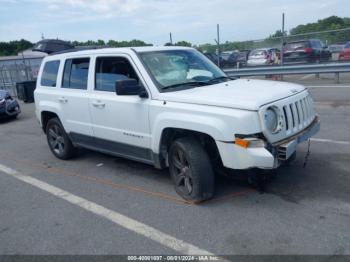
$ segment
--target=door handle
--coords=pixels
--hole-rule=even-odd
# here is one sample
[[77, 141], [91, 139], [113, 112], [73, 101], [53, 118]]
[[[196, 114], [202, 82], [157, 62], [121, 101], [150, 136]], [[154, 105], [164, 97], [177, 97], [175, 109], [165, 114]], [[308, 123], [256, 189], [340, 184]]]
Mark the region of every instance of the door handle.
[[92, 102], [92, 105], [95, 107], [100, 108], [104, 108], [105, 107], [105, 103], [104, 103], [100, 101], [96, 101]]
[[58, 100], [59, 100], [59, 102], [63, 103], [67, 103], [68, 101], [69, 100], [64, 97], [60, 97]]

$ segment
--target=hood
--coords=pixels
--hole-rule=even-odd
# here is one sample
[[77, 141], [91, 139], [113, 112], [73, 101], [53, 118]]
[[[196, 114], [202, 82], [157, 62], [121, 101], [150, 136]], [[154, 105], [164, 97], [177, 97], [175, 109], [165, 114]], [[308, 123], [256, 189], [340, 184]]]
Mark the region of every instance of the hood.
[[185, 90], [160, 93], [159, 99], [174, 102], [190, 103], [195, 104], [215, 106], [257, 111], [261, 106], [296, 94], [306, 89], [305, 87], [300, 85], [289, 83], [275, 81], [244, 79], [239, 79], [208, 86], [203, 86]]

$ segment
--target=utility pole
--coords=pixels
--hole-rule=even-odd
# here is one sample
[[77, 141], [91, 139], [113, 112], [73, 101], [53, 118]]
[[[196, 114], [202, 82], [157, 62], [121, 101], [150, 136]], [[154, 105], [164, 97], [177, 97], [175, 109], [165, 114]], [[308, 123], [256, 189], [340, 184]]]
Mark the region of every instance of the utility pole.
[[283, 54], [284, 47], [285, 37], [284, 39], [285, 33], [285, 13], [283, 13], [282, 16], [282, 31], [281, 46], [281, 64], [283, 67], [284, 61], [284, 52]]
[[218, 23], [217, 25], [217, 39], [214, 39], [217, 44], [217, 49], [218, 61], [217, 61], [219, 68], [220, 66], [220, 53], [221, 55], [220, 46], [220, 28]]
[[170, 44], [173, 45], [172, 33], [170, 31]]

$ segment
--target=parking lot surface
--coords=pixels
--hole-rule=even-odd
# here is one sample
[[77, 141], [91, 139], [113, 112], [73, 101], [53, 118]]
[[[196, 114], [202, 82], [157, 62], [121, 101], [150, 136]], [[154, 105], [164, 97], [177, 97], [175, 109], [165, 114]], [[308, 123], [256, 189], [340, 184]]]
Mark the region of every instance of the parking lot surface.
[[82, 149], [78, 157], [70, 161], [60, 161], [52, 155], [46, 143], [46, 138], [34, 117], [34, 104], [22, 104], [22, 113], [17, 120], [0, 122], [0, 254], [187, 254], [191, 253], [240, 254], [350, 254], [350, 88], [343, 85], [338, 86], [330, 83], [322, 85], [309, 79], [308, 83], [321, 119], [321, 131], [311, 142], [311, 154], [304, 168], [307, 144], [299, 145], [296, 161], [292, 164], [278, 169], [276, 177], [265, 186], [263, 195], [245, 182], [227, 178], [217, 178], [217, 188], [214, 199], [197, 205], [186, 202], [176, 195], [167, 170], [159, 171], [150, 166]]

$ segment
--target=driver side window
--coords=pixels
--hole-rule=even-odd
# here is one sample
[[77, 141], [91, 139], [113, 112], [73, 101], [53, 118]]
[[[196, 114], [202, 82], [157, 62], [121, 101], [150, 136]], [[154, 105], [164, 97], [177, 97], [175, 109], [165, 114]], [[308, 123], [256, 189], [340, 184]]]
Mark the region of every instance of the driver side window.
[[95, 84], [95, 90], [100, 91], [104, 91], [115, 92], [115, 82], [119, 80], [136, 79], [139, 83], [139, 79], [135, 71], [130, 63], [127, 58], [121, 57], [98, 57], [96, 61]]

